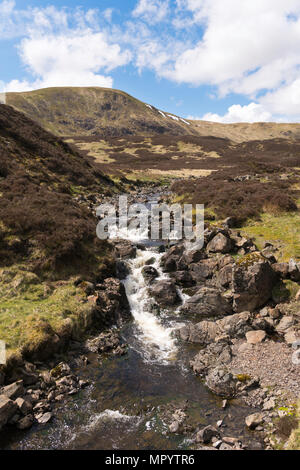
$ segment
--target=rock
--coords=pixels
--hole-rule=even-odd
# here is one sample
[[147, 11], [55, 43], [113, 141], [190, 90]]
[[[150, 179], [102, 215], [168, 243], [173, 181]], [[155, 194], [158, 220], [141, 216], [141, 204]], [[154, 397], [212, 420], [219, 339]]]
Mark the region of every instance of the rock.
[[229, 253], [233, 248], [234, 244], [232, 240], [226, 236], [221, 233], [219, 233], [208, 243], [207, 247], [207, 251], [209, 252], [218, 253]]
[[206, 384], [209, 389], [214, 393], [219, 396], [224, 396], [222, 397], [230, 398], [234, 396], [236, 392], [236, 381], [231, 373], [229, 373], [224, 367], [218, 367], [211, 369], [208, 374], [206, 378]]
[[215, 437], [219, 437], [219, 433], [217, 429], [216, 429], [212, 426], [208, 425], [210, 426], [207, 426], [198, 432], [196, 436], [196, 442], [199, 443], [209, 444], [210, 443], [212, 438]]
[[299, 340], [299, 337], [297, 332], [292, 328], [285, 333], [284, 338], [287, 344], [292, 344]]
[[238, 313], [224, 317], [216, 322], [217, 326], [221, 329], [224, 334], [228, 334], [232, 338], [243, 338], [246, 332], [250, 330], [251, 315], [250, 312], [242, 312]]
[[292, 259], [290, 259], [289, 264], [289, 275], [291, 279], [292, 280], [296, 282], [300, 281], [300, 271], [298, 266], [296, 262]]
[[247, 343], [252, 344], [257, 344], [263, 342], [266, 337], [266, 332], [262, 330], [254, 330], [246, 333], [246, 335]]
[[171, 274], [172, 278], [176, 284], [181, 286], [184, 287], [191, 287], [196, 284], [195, 283], [190, 272], [188, 271], [177, 271]]
[[222, 443], [219, 448], [220, 451], [232, 451], [232, 446], [231, 446], [227, 444], [222, 442]]
[[223, 225], [227, 228], [233, 228], [235, 227], [237, 222], [235, 217], [228, 217], [224, 220]]
[[125, 240], [120, 240], [114, 244], [115, 248], [116, 257], [118, 258], [125, 259], [135, 258], [136, 256], [136, 246], [132, 245], [133, 244], [129, 241]]
[[233, 446], [239, 443], [240, 442], [238, 438], [233, 437], [229, 437], [225, 436], [223, 438], [222, 436], [222, 441], [225, 443], [230, 445]]
[[212, 317], [219, 316], [223, 316], [227, 314], [232, 313], [232, 308], [230, 300], [223, 295], [218, 289], [206, 287], [201, 287], [196, 293], [195, 295], [188, 299], [182, 307], [181, 312], [185, 315], [190, 315], [202, 318]]
[[275, 408], [276, 404], [274, 398], [272, 398], [268, 400], [264, 403], [263, 410], [265, 411], [269, 411]]
[[187, 325], [180, 329], [179, 332], [180, 337], [185, 341], [193, 343], [197, 343], [203, 345], [207, 345], [214, 341], [216, 337], [220, 332], [218, 325], [214, 322], [208, 321], [203, 321], [195, 325], [191, 324]]
[[218, 440], [216, 441], [212, 444], [215, 449], [219, 449], [222, 444], [222, 440]]
[[17, 428], [21, 430], [25, 430], [31, 428], [33, 424], [34, 420], [33, 416], [31, 415], [27, 415], [19, 420], [17, 424]]
[[144, 266], [142, 269], [142, 274], [146, 282], [150, 283], [151, 284], [159, 275], [158, 271], [152, 266]]
[[248, 265], [245, 259], [245, 264], [237, 265], [233, 270], [233, 290], [234, 298], [233, 307], [236, 312], [248, 311], [252, 311], [263, 306], [272, 297], [272, 290], [277, 280], [276, 275], [268, 262], [255, 262], [252, 264], [253, 259], [251, 258]]
[[13, 400], [23, 395], [24, 393], [23, 381], [21, 380], [6, 386], [5, 387], [4, 386], [0, 392], [0, 393]]
[[151, 287], [151, 293], [159, 305], [166, 307], [175, 305], [180, 304], [181, 300], [177, 292], [175, 284], [170, 280], [163, 280]]
[[193, 263], [189, 265], [189, 271], [192, 278], [196, 283], [200, 283], [205, 281], [207, 279], [212, 277], [216, 268], [218, 264], [217, 260], [211, 259], [207, 259], [201, 261], [197, 263]]
[[225, 409], [226, 409], [228, 402], [227, 400], [223, 400], [222, 403], [222, 408]]
[[17, 404], [15, 403], [9, 398], [5, 395], [0, 395], [0, 431], [4, 425], [11, 419], [17, 410]]
[[184, 246], [182, 245], [177, 244], [172, 247], [162, 256], [161, 260], [161, 264], [164, 272], [173, 272], [177, 270], [177, 264], [179, 261], [184, 251]]
[[174, 433], [178, 432], [179, 428], [179, 423], [178, 421], [174, 421], [174, 423], [173, 421], [169, 427], [169, 431], [172, 433]]
[[131, 313], [128, 301], [123, 283], [114, 278], [106, 278], [100, 286], [101, 290], [98, 291], [97, 310], [95, 313], [96, 318], [101, 322], [101, 326], [109, 327], [113, 324], [117, 324], [117, 326], [121, 326], [123, 322], [131, 319]]
[[20, 397], [16, 399], [15, 402], [17, 405], [22, 414], [25, 415], [29, 414], [32, 410], [33, 407], [31, 402], [28, 400]]
[[230, 286], [232, 282], [232, 265], [229, 264], [225, 266], [219, 271], [218, 272], [216, 276], [216, 281], [219, 286], [226, 288]]
[[45, 424], [49, 422], [52, 418], [52, 413], [50, 412], [46, 412], [48, 413], [42, 413], [36, 416], [36, 418], [39, 424]]
[[272, 269], [279, 275], [281, 279], [287, 279], [289, 276], [289, 264], [284, 262], [280, 263], [275, 263], [272, 265]]
[[253, 429], [262, 424], [264, 420], [264, 417], [262, 413], [255, 413], [246, 417], [245, 422], [248, 428]]
[[128, 275], [130, 274], [130, 270], [126, 263], [123, 261], [117, 260], [116, 263], [116, 275], [119, 280], [125, 280]]
[[285, 333], [288, 330], [294, 325], [294, 318], [291, 316], [284, 316], [280, 321], [276, 328], [276, 331], [281, 334]]

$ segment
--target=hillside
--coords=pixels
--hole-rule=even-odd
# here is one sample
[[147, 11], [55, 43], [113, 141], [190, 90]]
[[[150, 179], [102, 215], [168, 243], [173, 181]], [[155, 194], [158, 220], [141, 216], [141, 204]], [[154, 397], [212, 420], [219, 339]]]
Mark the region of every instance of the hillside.
[[123, 137], [133, 135], [149, 136], [166, 134], [178, 136], [190, 135], [207, 136], [230, 139], [235, 142], [280, 138], [285, 139], [300, 139], [300, 124], [248, 123], [224, 124], [206, 121], [186, 120], [142, 102], [124, 92], [117, 90], [94, 87], [80, 88], [62, 87], [60, 88], [51, 88], [21, 93], [6, 93], [6, 103], [12, 106], [37, 122], [47, 130], [59, 136], [82, 136]]
[[238, 143], [252, 141], [275, 139], [284, 139], [295, 140], [300, 139], [300, 124], [286, 123], [282, 124], [270, 122], [246, 123], [225, 124], [207, 121], [196, 121], [189, 121], [192, 122], [194, 130], [201, 136], [214, 136], [220, 138], [226, 138]]
[[0, 179], [0, 267], [25, 260], [32, 270], [44, 272], [60, 265], [67, 269], [68, 265], [72, 266], [72, 258], [80, 259], [89, 249], [89, 243], [94, 243], [95, 222], [91, 214], [74, 200], [74, 195], [91, 191], [97, 193], [110, 192], [113, 188], [113, 183], [106, 177], [83, 156], [79, 154], [60, 139], [50, 134], [22, 114], [5, 105], [0, 105], [0, 152], [1, 156]]
[[165, 134], [178, 135], [195, 134], [189, 122], [172, 115], [165, 113], [151, 106], [146, 104], [121, 91], [102, 88], [73, 88], [52, 88], [23, 93], [6, 93], [6, 103], [23, 112], [29, 117], [35, 120], [46, 129], [60, 136], [92, 135], [113, 136]]

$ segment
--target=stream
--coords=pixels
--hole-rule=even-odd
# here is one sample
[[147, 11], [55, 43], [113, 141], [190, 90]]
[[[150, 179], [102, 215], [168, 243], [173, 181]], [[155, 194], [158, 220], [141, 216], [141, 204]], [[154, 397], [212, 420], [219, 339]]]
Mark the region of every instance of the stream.
[[[188, 367], [189, 358], [193, 356], [197, 350], [192, 346], [177, 342], [174, 331], [185, 323], [176, 309], [158, 315], [153, 308], [153, 302], [148, 293], [148, 289], [140, 270], [151, 260], [152, 264], [159, 272], [160, 279], [169, 277], [160, 270], [160, 261], [162, 254], [158, 252], [157, 244], [146, 241], [144, 249], [138, 249], [136, 258], [128, 261], [130, 272], [124, 283], [132, 314], [134, 320], [122, 328], [122, 337], [128, 345], [128, 353], [121, 357], [110, 357], [100, 361], [98, 356], [91, 354], [89, 363], [86, 367], [73, 370], [81, 379], [88, 379], [91, 385], [77, 395], [67, 398], [64, 402], [57, 404], [53, 420], [44, 426], [34, 425], [28, 432], [15, 431], [7, 433], [1, 447], [7, 449], [100, 449], [113, 450], [122, 449], [169, 450], [194, 448], [193, 437], [194, 431], [209, 424], [216, 426], [217, 421], [223, 419], [226, 429], [225, 435], [237, 437], [250, 448], [254, 448], [257, 440], [254, 434], [246, 429], [244, 422], [246, 416], [255, 411], [241, 402], [232, 401], [227, 409], [222, 409], [222, 399], [213, 395]], [[168, 416], [178, 409], [184, 409], [187, 416], [187, 423], [191, 431], [184, 434], [170, 433]], [[183, 302], [186, 297], [179, 291]]]

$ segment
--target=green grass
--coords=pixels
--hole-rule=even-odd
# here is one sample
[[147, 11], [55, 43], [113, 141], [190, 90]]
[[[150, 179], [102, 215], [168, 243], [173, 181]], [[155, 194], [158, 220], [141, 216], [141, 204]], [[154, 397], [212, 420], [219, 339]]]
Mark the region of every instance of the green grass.
[[[71, 280], [54, 284], [38, 282], [35, 276], [31, 273], [16, 270], [16, 268], [12, 270], [5, 269], [5, 275], [1, 276], [2, 281], [0, 284], [1, 293], [0, 304], [0, 339], [5, 341], [9, 355], [17, 351], [22, 347], [28, 345], [32, 347], [42, 341], [48, 326], [51, 330], [60, 331], [66, 324], [71, 322], [73, 328], [80, 328], [86, 312], [90, 307], [89, 303], [83, 302], [84, 294], [81, 288], [76, 288]], [[19, 282], [23, 277], [28, 277], [27, 281]], [[32, 274], [32, 279], [33, 283], [28, 279]]]
[[254, 238], [259, 249], [262, 249], [263, 245], [266, 240], [271, 242], [279, 250], [275, 253], [279, 261], [287, 261], [291, 258], [300, 259], [300, 213], [297, 212], [274, 215], [267, 213], [262, 213], [260, 221], [248, 221], [241, 229], [242, 233], [246, 235]]

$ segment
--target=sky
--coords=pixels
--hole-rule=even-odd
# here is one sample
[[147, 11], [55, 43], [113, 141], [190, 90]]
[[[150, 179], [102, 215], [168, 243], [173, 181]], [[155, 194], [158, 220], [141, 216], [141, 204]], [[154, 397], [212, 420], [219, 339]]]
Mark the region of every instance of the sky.
[[73, 0], [51, 0], [47, 1], [19, 0], [0, 0], [0, 92], [11, 91], [23, 91], [54, 86], [97, 86], [121, 89], [141, 100], [167, 111], [186, 118], [210, 120], [224, 123], [265, 121], [286, 122], [300, 122], [300, 0]]

